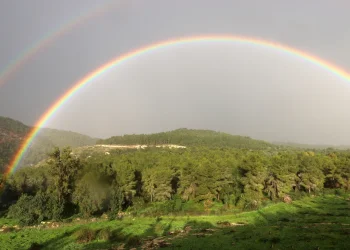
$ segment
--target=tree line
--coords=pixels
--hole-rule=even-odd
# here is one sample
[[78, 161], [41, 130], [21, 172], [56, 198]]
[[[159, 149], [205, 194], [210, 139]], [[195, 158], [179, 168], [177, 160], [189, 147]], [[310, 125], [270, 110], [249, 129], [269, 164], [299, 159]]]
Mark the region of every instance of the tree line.
[[334, 189], [348, 193], [350, 186], [350, 151], [327, 151], [319, 152], [292, 150], [259, 150], [224, 148], [192, 147], [185, 149], [166, 149], [152, 148], [136, 150], [113, 150], [106, 154], [75, 155], [70, 148], [55, 148], [43, 166], [23, 168], [17, 171], [8, 179], [1, 197], [2, 209], [8, 209], [8, 217], [19, 219], [22, 226], [38, 223], [43, 220], [59, 220], [76, 215], [88, 217], [106, 213], [112, 219], [121, 211], [135, 212], [151, 210], [157, 207], [157, 211], [165, 213], [187, 211], [203, 211], [215, 203], [226, 209], [254, 209], [269, 201], [278, 201], [288, 197], [295, 199], [304, 195], [318, 195], [326, 189]]
[[190, 129], [182, 128], [171, 131], [151, 134], [135, 134], [119, 136], [114, 136], [107, 139], [101, 139], [97, 141], [97, 144], [121, 144], [125, 145], [138, 144], [148, 145], [171, 144], [176, 144], [186, 146], [194, 146], [217, 147], [233, 147], [238, 148], [261, 149], [265, 149], [271, 147], [276, 147], [276, 146], [264, 141], [253, 139], [249, 137], [228, 134], [226, 133], [209, 130]]

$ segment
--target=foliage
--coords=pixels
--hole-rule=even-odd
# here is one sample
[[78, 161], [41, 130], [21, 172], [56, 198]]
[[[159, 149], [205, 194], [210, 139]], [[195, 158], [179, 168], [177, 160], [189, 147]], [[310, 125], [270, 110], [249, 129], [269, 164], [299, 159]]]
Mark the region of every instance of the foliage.
[[77, 181], [73, 195], [73, 202], [79, 206], [80, 211], [85, 217], [89, 217], [95, 213], [103, 209], [105, 203], [108, 195], [107, 191], [108, 186], [104, 185], [106, 184], [101, 181], [101, 178], [98, 173], [91, 171], [92, 172], [87, 172]]
[[110, 155], [96, 154], [91, 157], [82, 159], [73, 154], [70, 148], [55, 149], [45, 165], [34, 168], [22, 168], [10, 177], [6, 185], [12, 199], [4, 202], [10, 203], [18, 202], [10, 208], [12, 217], [24, 218], [22, 224], [32, 224], [47, 218], [59, 220], [76, 213], [86, 218], [106, 213], [110, 219], [119, 218], [122, 211], [129, 211], [135, 214], [152, 216], [173, 213], [208, 214], [229, 211], [236, 209], [250, 210], [259, 208], [270, 201], [275, 202], [290, 197], [294, 200], [307, 196], [321, 194], [325, 188], [341, 189], [345, 192], [349, 191], [350, 152], [335, 151], [332, 154], [306, 151], [250, 150], [230, 148], [200, 148], [193, 147], [185, 149], [162, 149], [156, 148], [119, 151], [121, 150], [110, 151]]
[[66, 211], [69, 206], [74, 189], [74, 185], [78, 171], [82, 168], [82, 166], [79, 159], [75, 157], [71, 154], [71, 150], [69, 147], [62, 150], [55, 148], [47, 162], [49, 166], [49, 173], [52, 177], [52, 183], [49, 188], [56, 201], [54, 205], [56, 213], [54, 213], [53, 217], [58, 219], [62, 217], [64, 212], [70, 212]]
[[80, 228], [75, 234], [76, 242], [79, 243], [88, 243], [92, 241], [96, 238], [96, 234], [95, 230], [88, 228]]
[[97, 239], [100, 240], [107, 241], [112, 240], [113, 236], [113, 234], [110, 228], [109, 227], [107, 228], [103, 228], [100, 230], [99, 231], [97, 235]]
[[271, 147], [275, 147], [273, 145], [263, 141], [251, 139], [252, 138], [247, 137], [231, 135], [226, 133], [221, 132], [217, 132], [209, 130], [201, 130], [187, 129], [184, 128], [171, 131], [153, 134], [128, 135], [120, 136], [115, 136], [108, 139], [102, 140], [98, 140], [96, 144], [117, 144], [130, 145], [137, 144], [148, 145], [171, 144], [175, 144], [187, 146], [195, 146], [218, 147], [233, 147], [240, 148], [259, 149], [263, 149]]
[[51, 209], [49, 199], [50, 199], [45, 193], [39, 192], [34, 196], [30, 196], [24, 193], [14, 205], [10, 207], [8, 215], [9, 218], [17, 219], [21, 226], [38, 224], [45, 219], [51, 219], [50, 212]]

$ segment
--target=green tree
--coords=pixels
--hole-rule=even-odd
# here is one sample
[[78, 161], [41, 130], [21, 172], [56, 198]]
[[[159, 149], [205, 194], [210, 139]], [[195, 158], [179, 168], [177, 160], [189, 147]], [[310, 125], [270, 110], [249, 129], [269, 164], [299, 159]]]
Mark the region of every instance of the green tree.
[[124, 158], [121, 162], [117, 163], [116, 162], [112, 164], [112, 167], [115, 172], [115, 186], [114, 188], [118, 189], [117, 194], [120, 194], [119, 195], [122, 200], [122, 205], [125, 209], [126, 208], [132, 204], [132, 200], [136, 192], [135, 168], [132, 164], [130, 160]]
[[56, 196], [57, 202], [54, 209], [56, 218], [60, 218], [64, 212], [70, 212], [66, 211], [69, 206], [71, 202], [71, 197], [73, 192], [75, 179], [78, 171], [82, 167], [80, 161], [77, 157], [73, 156], [71, 149], [68, 147], [61, 150], [59, 148], [55, 148], [53, 152], [50, 154], [50, 158], [47, 162], [50, 168], [50, 173], [53, 179], [53, 184], [51, 188], [52, 193]]
[[298, 170], [298, 166], [295, 158], [293, 154], [284, 152], [279, 153], [279, 154], [272, 156], [270, 165], [268, 169], [267, 178], [266, 176], [265, 183], [264, 192], [273, 200], [283, 197], [291, 192], [295, 183], [296, 174]]
[[297, 174], [298, 178], [297, 180], [298, 182], [298, 186], [302, 188], [309, 193], [318, 191], [322, 189], [323, 189], [324, 181], [325, 181], [325, 177], [320, 166], [321, 165], [318, 159], [313, 153], [307, 152], [300, 156], [299, 170]]
[[267, 175], [267, 171], [268, 161], [265, 156], [256, 152], [249, 152], [240, 164], [239, 168], [241, 176], [240, 182], [243, 189], [243, 193], [240, 200], [244, 205], [246, 207], [257, 207], [261, 202], [263, 198], [264, 181], [265, 181]]
[[347, 191], [349, 191], [350, 189], [350, 156], [348, 152], [346, 155], [342, 157], [342, 159], [338, 162], [337, 163], [337, 176], [340, 176], [339, 181], [341, 187]]
[[91, 171], [85, 173], [82, 178], [77, 181], [75, 189], [72, 196], [73, 202], [79, 206], [79, 209], [83, 216], [88, 217], [95, 213], [104, 209], [108, 195], [108, 190], [109, 186], [102, 182], [98, 173]]
[[143, 184], [144, 190], [149, 197], [151, 202], [156, 201], [165, 201], [170, 199], [172, 194], [172, 192], [171, 181], [173, 176], [173, 172], [172, 170], [167, 168], [163, 168], [158, 166], [159, 167], [149, 168], [146, 169], [142, 172], [143, 176]]
[[53, 203], [50, 203], [48, 195], [40, 191], [34, 196], [30, 196], [26, 194], [21, 195], [21, 196], [17, 202], [9, 208], [8, 217], [19, 220], [19, 225], [24, 226], [37, 224], [46, 219], [51, 219], [52, 217], [51, 207], [49, 206]]

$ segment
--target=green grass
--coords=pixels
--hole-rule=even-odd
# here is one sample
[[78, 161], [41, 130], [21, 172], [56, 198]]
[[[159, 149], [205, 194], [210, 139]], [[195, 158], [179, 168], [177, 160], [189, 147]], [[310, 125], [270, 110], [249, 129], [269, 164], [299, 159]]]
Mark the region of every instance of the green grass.
[[[348, 249], [350, 245], [350, 202], [346, 198], [328, 195], [314, 198], [307, 198], [288, 204], [281, 203], [270, 205], [257, 211], [238, 213], [234, 215], [214, 216], [165, 217], [157, 218], [126, 218], [120, 221], [101, 221], [85, 223], [79, 222], [67, 224], [54, 229], [34, 228], [22, 229], [16, 232], [0, 233], [1, 249], [29, 249], [34, 242], [42, 247], [36, 249], [111, 249], [127, 242], [126, 249], [136, 246], [139, 250], [145, 243], [145, 239], [150, 237], [154, 238], [164, 236], [163, 240], [172, 244], [164, 249], [291, 249]], [[234, 226], [217, 225], [218, 221], [242, 224]], [[0, 224], [7, 221], [0, 220]], [[169, 236], [169, 232], [175, 233]]]
[[8, 219], [4, 217], [0, 217], [0, 228], [4, 226], [13, 226], [17, 224], [17, 221], [13, 219]]

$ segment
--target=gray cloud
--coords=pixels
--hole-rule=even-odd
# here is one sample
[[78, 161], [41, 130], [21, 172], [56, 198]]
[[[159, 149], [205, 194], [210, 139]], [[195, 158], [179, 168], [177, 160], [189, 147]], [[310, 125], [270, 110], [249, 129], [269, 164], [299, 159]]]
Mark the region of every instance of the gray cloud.
[[[72, 130], [102, 137], [126, 133], [157, 132], [181, 127], [208, 128], [270, 140], [286, 140], [300, 142], [349, 144], [350, 134], [346, 129], [350, 124], [350, 116], [347, 110], [350, 98], [348, 83], [311, 64], [283, 53], [261, 47], [230, 43], [200, 43], [163, 49], [137, 57], [115, 68], [82, 90], [61, 109], [48, 125], [54, 127]], [[330, 1], [212, 1], [129, 1], [126, 5], [114, 9], [75, 28], [45, 48], [20, 69], [0, 90], [0, 115], [10, 116], [32, 125], [46, 109], [75, 82], [89, 72], [112, 58], [139, 47], [172, 37], [178, 37], [199, 34], [237, 34], [277, 41], [308, 51], [348, 69], [350, 65], [349, 51], [350, 35], [344, 28], [350, 19], [346, 11], [350, 6], [349, 1], [338, 1], [336, 5]], [[5, 34], [0, 49], [0, 67], [4, 68], [10, 59], [29, 44], [63, 22], [95, 6], [96, 1], [42, 1], [37, 0], [28, 2], [19, 1], [7, 2], [5, 8], [0, 8], [0, 33]]]

